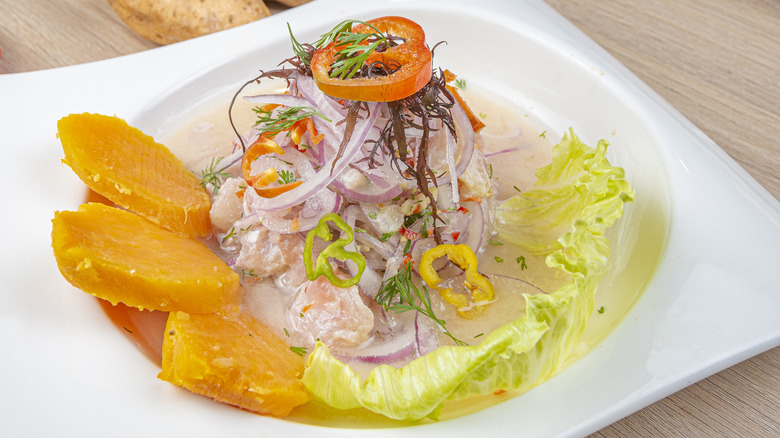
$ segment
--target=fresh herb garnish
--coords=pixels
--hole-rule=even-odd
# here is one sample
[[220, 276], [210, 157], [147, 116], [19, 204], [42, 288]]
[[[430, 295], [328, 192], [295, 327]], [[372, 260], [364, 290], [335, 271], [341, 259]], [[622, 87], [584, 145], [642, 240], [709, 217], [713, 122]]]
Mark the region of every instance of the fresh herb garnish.
[[306, 354], [307, 352], [307, 347], [301, 347], [291, 346], [289, 347], [292, 352], [300, 356], [302, 356]]
[[412, 282], [412, 274], [411, 263], [406, 263], [401, 268], [397, 274], [384, 281], [376, 297], [376, 301], [387, 310], [391, 310], [398, 313], [402, 313], [411, 310], [416, 311], [430, 319], [440, 327], [444, 333], [454, 341], [457, 345], [466, 345], [464, 342], [454, 337], [445, 326], [445, 321], [438, 318], [433, 311], [429, 291], [423, 284], [421, 289]]
[[288, 184], [296, 181], [297, 179], [294, 173], [291, 171], [286, 170], [282, 169], [277, 172], [279, 177], [278, 182], [281, 185]]
[[407, 240], [405, 245], [403, 253], [405, 254], [409, 254], [410, 248], [411, 250], [412, 240]]
[[213, 193], [217, 193], [225, 179], [231, 177], [230, 173], [224, 171], [226, 168], [217, 169], [223, 158], [222, 156], [218, 158], [212, 158], [209, 167], [201, 171], [200, 185], [205, 189], [209, 183], [213, 186]]
[[236, 234], [235, 226], [234, 228], [233, 226], [225, 236], [224, 235], [221, 241], [224, 243], [230, 238], [236, 236], [237, 232]]
[[458, 78], [459, 79], [456, 79], [454, 83], [456, 87], [462, 90], [466, 88], [466, 81], [462, 79]]
[[332, 121], [324, 115], [312, 108], [304, 106], [295, 106], [279, 110], [256, 107], [252, 110], [257, 114], [257, 120], [254, 125], [261, 131], [261, 135], [271, 134], [274, 135], [288, 130], [298, 121], [311, 117], [317, 116], [329, 122]]
[[521, 265], [520, 267], [522, 271], [523, 270], [527, 269], [526, 261], [524, 256], [521, 256], [516, 258], [516, 262]]
[[245, 276], [256, 277], [258, 276], [254, 271], [253, 269], [248, 269], [250, 270], [243, 269], [242, 271], [242, 275]]
[[293, 35], [289, 22], [287, 25], [291, 41], [293, 51], [302, 63], [306, 65], [310, 65], [311, 61], [311, 54], [306, 49], [306, 47], [298, 42]]
[[[352, 78], [360, 72], [372, 53], [384, 47], [389, 47], [392, 43], [384, 34], [372, 25], [358, 20], [345, 20], [337, 25], [330, 31], [322, 35], [314, 45], [319, 48], [334, 42], [339, 49], [335, 55], [335, 61], [331, 66], [330, 77], [338, 77], [342, 79]], [[352, 33], [352, 27], [355, 23], [364, 25], [374, 30], [374, 32], [366, 33]]]

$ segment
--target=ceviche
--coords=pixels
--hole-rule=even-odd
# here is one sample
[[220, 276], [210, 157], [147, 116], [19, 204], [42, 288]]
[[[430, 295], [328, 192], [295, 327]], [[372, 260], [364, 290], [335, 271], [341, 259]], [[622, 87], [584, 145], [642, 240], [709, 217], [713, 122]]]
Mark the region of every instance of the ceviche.
[[[194, 151], [186, 135], [175, 154], [117, 118], [88, 114], [67, 116], [58, 125], [67, 163], [89, 187], [109, 199], [108, 205], [85, 204], [76, 212], [57, 212], [54, 221], [53, 244], [60, 271], [76, 287], [113, 303], [167, 312], [160, 378], [201, 394], [254, 412], [282, 416], [313, 399], [337, 409], [363, 408], [399, 420], [437, 419], [447, 401], [527, 389], [556, 373], [580, 337], [592, 312], [597, 285], [609, 266], [610, 245], [604, 234], [634, 197], [622, 169], [607, 162], [605, 140], [592, 149], [569, 130], [556, 146], [547, 146], [546, 131], [533, 134], [546, 149], [545, 162], [524, 173], [519, 138], [482, 135], [490, 119], [471, 110], [465, 99], [466, 80], [433, 63], [435, 52], [447, 46], [431, 45], [420, 26], [407, 18], [391, 16], [366, 21], [344, 20], [312, 43], [300, 43], [289, 28], [293, 52], [274, 69], [263, 71], [237, 90], [227, 109], [232, 139], [210, 139]], [[520, 173], [533, 182], [522, 186], [513, 173]]]

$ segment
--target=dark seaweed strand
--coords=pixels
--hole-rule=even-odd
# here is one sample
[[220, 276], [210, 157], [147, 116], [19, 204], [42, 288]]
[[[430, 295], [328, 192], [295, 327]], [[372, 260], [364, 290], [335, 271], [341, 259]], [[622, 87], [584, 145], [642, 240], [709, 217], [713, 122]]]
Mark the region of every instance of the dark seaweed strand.
[[431, 192], [429, 186], [429, 181], [437, 186], [436, 178], [433, 172], [428, 165], [427, 161], [428, 149], [430, 138], [430, 121], [428, 113], [424, 111], [421, 113], [423, 134], [417, 151], [415, 175], [420, 191], [429, 199], [429, 203], [431, 210], [431, 214], [433, 221], [434, 238], [437, 245], [443, 244], [439, 228], [436, 225], [437, 220], [443, 224], [443, 220], [439, 217], [435, 198]]
[[312, 76], [310, 61], [314, 53], [318, 49], [310, 43], [304, 43], [299, 45], [304, 52], [304, 56], [308, 56], [308, 60], [302, 58], [298, 55], [292, 57], [284, 60], [277, 65], [281, 67], [286, 63], [294, 67], [301, 75]]
[[335, 158], [332, 163], [331, 174], [333, 173], [337, 161], [342, 157], [347, 144], [348, 144], [354, 132], [354, 128], [362, 110], [369, 111], [367, 103], [362, 101], [351, 101], [348, 108], [348, 112], [346, 118], [337, 123], [346, 123], [344, 137], [341, 142]]

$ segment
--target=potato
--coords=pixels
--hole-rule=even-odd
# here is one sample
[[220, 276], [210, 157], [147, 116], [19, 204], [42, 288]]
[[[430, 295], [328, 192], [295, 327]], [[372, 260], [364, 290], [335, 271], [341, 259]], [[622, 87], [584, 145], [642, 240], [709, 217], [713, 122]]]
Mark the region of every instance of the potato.
[[160, 44], [170, 44], [248, 23], [271, 15], [263, 0], [201, 0], [197, 1], [181, 0], [109, 0], [110, 5], [125, 24], [141, 37]]

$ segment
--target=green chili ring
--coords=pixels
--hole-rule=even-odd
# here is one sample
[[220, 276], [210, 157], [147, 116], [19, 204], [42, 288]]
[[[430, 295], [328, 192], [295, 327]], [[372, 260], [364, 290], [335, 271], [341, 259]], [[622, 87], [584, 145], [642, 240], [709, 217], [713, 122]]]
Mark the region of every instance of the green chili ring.
[[[307, 234], [303, 253], [306, 276], [311, 282], [324, 275], [335, 286], [343, 288], [349, 287], [358, 283], [366, 266], [366, 258], [359, 253], [345, 250], [344, 247], [354, 241], [354, 233], [351, 227], [335, 213], [327, 213], [321, 218], [316, 226]], [[336, 276], [328, 258], [333, 258], [342, 262], [350, 260], [358, 266], [358, 272], [354, 277], [345, 279]], [[341, 237], [331, 243], [317, 255], [316, 266], [312, 259], [313, 245], [315, 236], [327, 242], [334, 238], [327, 225], [329, 221], [334, 223], [343, 233], [347, 238]]]

